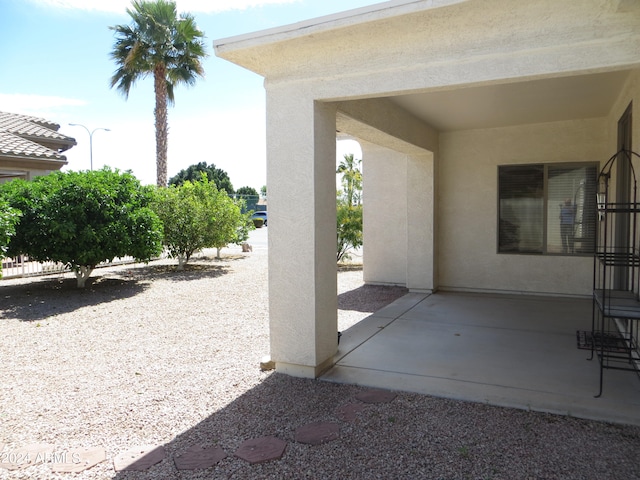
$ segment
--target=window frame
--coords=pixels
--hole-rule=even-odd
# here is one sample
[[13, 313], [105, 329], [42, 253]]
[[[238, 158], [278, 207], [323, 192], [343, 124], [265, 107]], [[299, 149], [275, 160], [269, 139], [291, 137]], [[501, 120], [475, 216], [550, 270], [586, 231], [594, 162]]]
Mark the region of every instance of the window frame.
[[[600, 171], [600, 163], [596, 161], [581, 161], [579, 162], [545, 162], [505, 164], [499, 165], [496, 172], [497, 178], [497, 187], [496, 192], [497, 196], [496, 223], [496, 254], [501, 255], [518, 255], [551, 256], [588, 257], [592, 257], [595, 250], [596, 240], [594, 230], [593, 250], [589, 252], [575, 252], [571, 253], [559, 252], [549, 252], [548, 238], [549, 232], [548, 222], [549, 218], [549, 167], [570, 168], [578, 168], [592, 167], [595, 173], [595, 177], [594, 181], [597, 182], [597, 178]], [[543, 171], [543, 176], [542, 235], [542, 251], [538, 252], [528, 251], [500, 251], [500, 233], [501, 207], [500, 170], [503, 168], [520, 168], [529, 168], [542, 167]], [[595, 195], [593, 199], [593, 206], [597, 205]]]

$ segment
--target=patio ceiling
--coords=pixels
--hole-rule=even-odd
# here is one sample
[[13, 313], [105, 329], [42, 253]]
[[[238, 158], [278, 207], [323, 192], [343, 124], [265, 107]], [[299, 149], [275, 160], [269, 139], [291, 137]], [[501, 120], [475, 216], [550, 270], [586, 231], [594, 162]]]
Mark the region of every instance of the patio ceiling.
[[442, 132], [483, 128], [489, 128], [587, 118], [606, 117], [617, 98], [629, 74], [628, 70], [617, 71], [584, 75], [541, 79], [511, 83], [464, 87], [453, 89], [403, 95], [390, 97], [391, 101], [438, 130]]

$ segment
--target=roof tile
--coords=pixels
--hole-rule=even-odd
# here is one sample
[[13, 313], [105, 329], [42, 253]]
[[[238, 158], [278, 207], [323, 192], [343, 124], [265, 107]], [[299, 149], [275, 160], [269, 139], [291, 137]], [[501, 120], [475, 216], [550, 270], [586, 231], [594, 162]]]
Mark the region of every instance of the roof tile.
[[[75, 139], [64, 135], [58, 132], [60, 125], [42, 118], [0, 111], [0, 156], [22, 157], [26, 159], [43, 159], [66, 160], [65, 156], [60, 153], [76, 145]], [[51, 144], [58, 145], [57, 149], [49, 148]]]

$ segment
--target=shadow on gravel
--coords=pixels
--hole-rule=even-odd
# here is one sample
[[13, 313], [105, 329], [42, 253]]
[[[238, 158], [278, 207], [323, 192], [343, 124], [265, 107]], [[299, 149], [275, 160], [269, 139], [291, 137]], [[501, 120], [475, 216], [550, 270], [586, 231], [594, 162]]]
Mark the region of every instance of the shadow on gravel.
[[152, 281], [161, 279], [176, 282], [193, 280], [207, 278], [216, 278], [225, 275], [229, 272], [229, 267], [224, 265], [198, 264], [194, 263], [185, 265], [184, 270], [179, 271], [176, 265], [169, 264], [161, 265], [153, 265], [138, 267], [130, 272], [137, 280]]
[[247, 257], [243, 255], [225, 255], [219, 260], [213, 256], [199, 256], [192, 259], [185, 265], [183, 270], [178, 270], [177, 260], [169, 260], [171, 263], [141, 265], [131, 269], [126, 273], [139, 280], [149, 280], [151, 281], [161, 279], [177, 282], [208, 278], [216, 278], [230, 273], [230, 268], [229, 263], [245, 260]]
[[97, 277], [88, 279], [85, 289], [79, 289], [75, 278], [48, 277], [31, 282], [17, 285], [0, 285], [0, 297], [3, 307], [0, 311], [0, 319], [16, 319], [22, 321], [29, 321], [42, 320], [57, 315], [71, 312], [84, 307], [106, 303], [124, 298], [132, 297], [144, 291], [149, 286], [134, 279]]
[[[291, 377], [274, 373], [249, 390], [240, 393], [226, 406], [163, 445], [156, 445], [156, 453], [164, 454], [162, 460], [145, 470], [116, 472], [114, 478], [120, 480], [143, 479], [312, 479], [341, 480], [378, 478], [399, 479], [438, 478], [446, 479], [473, 478], [510, 479], [515, 478], [544, 478], [549, 480], [595, 478], [639, 478], [640, 464], [634, 460], [640, 447], [640, 428], [594, 422], [572, 418], [437, 398], [401, 392], [389, 403], [361, 404], [355, 396], [367, 388]], [[269, 436], [287, 443], [281, 459], [252, 464], [234, 455], [244, 441]], [[174, 460], [192, 447], [201, 452], [217, 446], [226, 456], [208, 468], [178, 471]], [[296, 442], [296, 429], [313, 422], [329, 422], [338, 426], [338, 438], [316, 446]], [[343, 418], [335, 409], [358, 403], [358, 412], [350, 419]], [[114, 450], [107, 455], [110, 459], [124, 452]]]
[[83, 307], [107, 303], [116, 300], [133, 297], [146, 290], [149, 282], [161, 280], [178, 282], [220, 277], [229, 273], [230, 268], [222, 262], [236, 261], [245, 258], [240, 256], [225, 256], [218, 265], [213, 258], [201, 257], [186, 265], [184, 270], [178, 272], [176, 264], [146, 265], [128, 265], [117, 267], [113, 270], [96, 269], [89, 279], [84, 289], [78, 289], [76, 279], [67, 274], [65, 277], [56, 276], [34, 277], [27, 283], [13, 284], [0, 284], [0, 319], [16, 319], [22, 321], [39, 321], [56, 315], [75, 311]]
[[356, 289], [348, 291], [338, 295], [338, 310], [350, 310], [368, 313], [373, 313], [379, 310], [385, 306], [408, 293], [408, 288], [396, 286], [372, 285], [364, 285]]

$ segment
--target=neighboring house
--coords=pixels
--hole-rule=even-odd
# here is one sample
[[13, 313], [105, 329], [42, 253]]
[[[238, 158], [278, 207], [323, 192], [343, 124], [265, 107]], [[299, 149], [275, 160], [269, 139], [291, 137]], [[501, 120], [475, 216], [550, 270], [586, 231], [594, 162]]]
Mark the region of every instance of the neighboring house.
[[15, 178], [31, 179], [36, 176], [45, 175], [53, 171], [61, 169], [67, 162], [66, 157], [61, 153], [76, 145], [75, 139], [58, 133], [60, 125], [41, 118], [4, 112], [0, 112], [0, 184]]
[[[419, 292], [444, 290], [584, 296], [591, 293], [593, 273], [595, 179], [602, 164], [622, 147], [640, 149], [640, 3], [636, 0], [398, 0], [284, 27], [215, 41], [216, 55], [264, 76], [267, 102], [267, 170], [269, 181], [269, 292], [271, 355], [279, 372], [314, 378], [330, 366], [336, 350], [335, 179], [335, 133], [359, 140], [363, 150], [364, 278], [367, 283], [399, 284]], [[575, 236], [569, 240], [564, 224], [570, 216], [560, 210], [570, 200]], [[291, 202], [291, 191], [308, 202]]]

